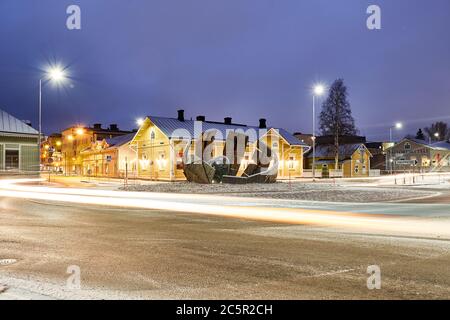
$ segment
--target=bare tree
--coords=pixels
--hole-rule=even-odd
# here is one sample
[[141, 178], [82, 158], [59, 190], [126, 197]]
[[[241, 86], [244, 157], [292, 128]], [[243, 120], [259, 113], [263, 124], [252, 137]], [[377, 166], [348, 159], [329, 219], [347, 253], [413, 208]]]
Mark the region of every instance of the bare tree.
[[350, 103], [348, 101], [348, 96], [347, 89], [344, 83], [343, 79], [337, 79], [330, 88], [328, 97], [324, 102], [322, 106], [322, 110], [320, 114], [320, 126], [321, 134], [334, 136], [335, 156], [335, 169], [338, 170], [339, 158], [339, 136], [346, 135], [355, 135], [357, 131], [354, 120], [352, 116]]

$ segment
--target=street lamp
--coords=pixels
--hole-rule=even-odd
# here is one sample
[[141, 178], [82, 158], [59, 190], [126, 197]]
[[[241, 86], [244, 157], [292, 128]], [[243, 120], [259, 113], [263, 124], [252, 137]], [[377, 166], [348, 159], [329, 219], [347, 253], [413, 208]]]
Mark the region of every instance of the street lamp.
[[83, 135], [84, 133], [84, 129], [83, 128], [80, 128], [76, 129], [76, 134], [79, 135]]
[[[434, 134], [435, 139], [436, 137], [436, 141], [438, 141], [438, 140], [440, 136], [441, 135], [437, 132], [435, 133]], [[430, 135], [429, 140], [429, 144], [433, 143], [432, 142], [432, 138]]]
[[38, 140], [39, 156], [41, 152], [41, 148], [42, 126], [42, 84], [43, 80], [47, 80], [52, 81], [55, 83], [59, 83], [66, 79], [66, 75], [64, 69], [61, 68], [57, 66], [48, 69], [44, 77], [40, 78], [39, 81], [39, 142]]
[[316, 159], [315, 155], [316, 137], [316, 122], [315, 107], [315, 103], [316, 97], [319, 97], [323, 95], [325, 91], [325, 86], [321, 84], [318, 84], [314, 86], [313, 91], [313, 101], [312, 110], [313, 116], [312, 114], [313, 120], [312, 138], [313, 148], [313, 154], [312, 173], [313, 181], [315, 181], [315, 173]]
[[[390, 140], [390, 144], [393, 144], [393, 134], [392, 130], [395, 129], [399, 130], [403, 128], [403, 124], [400, 122], [398, 122], [394, 124], [396, 125], [390, 127], [389, 130]], [[393, 171], [393, 164], [394, 160], [392, 158], [392, 152], [391, 148], [394, 146], [392, 145], [389, 149], [389, 154], [390, 172], [392, 175]]]
[[144, 123], [144, 119], [142, 118], [138, 118], [136, 121], [136, 123], [139, 127], [143, 125]]

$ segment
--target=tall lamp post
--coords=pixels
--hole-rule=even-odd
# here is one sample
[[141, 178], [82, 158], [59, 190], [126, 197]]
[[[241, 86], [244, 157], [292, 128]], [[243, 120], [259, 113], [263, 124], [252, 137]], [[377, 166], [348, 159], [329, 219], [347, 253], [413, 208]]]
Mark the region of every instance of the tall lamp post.
[[313, 94], [312, 115], [312, 140], [313, 156], [312, 169], [312, 173], [313, 181], [315, 181], [316, 163], [316, 157], [315, 153], [316, 145], [316, 116], [315, 107], [316, 97], [322, 96], [325, 91], [325, 87], [323, 85], [319, 84], [314, 86], [313, 90]]
[[42, 135], [42, 91], [43, 81], [47, 80], [52, 81], [56, 83], [59, 83], [65, 79], [66, 77], [65, 73], [63, 69], [59, 67], [51, 67], [47, 72], [44, 77], [40, 78], [39, 81], [39, 137], [38, 143], [39, 155], [39, 172], [40, 170], [41, 161], [42, 157], [41, 153]]
[[[390, 127], [389, 130], [389, 135], [390, 139], [389, 142], [392, 143], [393, 143], [393, 129], [395, 129], [399, 130], [403, 128], [403, 124], [399, 122], [398, 121], [395, 125]], [[393, 147], [392, 145], [389, 149], [389, 162], [388, 160], [390, 171], [391, 176], [393, 172], [393, 166], [392, 151], [392, 147]]]

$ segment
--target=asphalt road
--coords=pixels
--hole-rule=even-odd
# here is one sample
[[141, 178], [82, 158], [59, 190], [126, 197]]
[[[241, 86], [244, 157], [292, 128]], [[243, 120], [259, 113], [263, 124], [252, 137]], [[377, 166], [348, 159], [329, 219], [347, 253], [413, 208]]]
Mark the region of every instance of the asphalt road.
[[[446, 237], [438, 234], [433, 230], [403, 230], [365, 228], [371, 226], [312, 223], [299, 221], [282, 223], [275, 221], [255, 221], [254, 217], [224, 216], [219, 214], [185, 213], [181, 210], [141, 209], [115, 205], [110, 207], [71, 202], [2, 197], [0, 203], [0, 293], [0, 299], [33, 298], [51, 299], [84, 298], [209, 299], [213, 298], [254, 299], [385, 299], [450, 298], [450, 243]], [[419, 219], [425, 229], [428, 223], [437, 223], [444, 226], [444, 234], [448, 221], [448, 205], [383, 204], [384, 207], [349, 204], [277, 202], [254, 201], [250, 204], [239, 198], [249, 212], [257, 212], [279, 205], [278, 209], [298, 212], [300, 206], [311, 214], [323, 214], [312, 210], [334, 210], [333, 216], [341, 216], [340, 211], [349, 211], [345, 218], [361, 218], [351, 213], [366, 211], [361, 216], [374, 216], [374, 223], [383, 222], [397, 226], [410, 223], [412, 218]], [[366, 285], [368, 265], [380, 265], [382, 276], [381, 290], [368, 290]], [[68, 266], [79, 266], [81, 273], [81, 290], [71, 289], [66, 286]], [[12, 264], [1, 265], [1, 259], [14, 259]], [[393, 216], [379, 215], [388, 212], [401, 214]], [[280, 203], [289, 203], [296, 208], [288, 208]], [[204, 197], [211, 200], [218, 206], [217, 199]]]

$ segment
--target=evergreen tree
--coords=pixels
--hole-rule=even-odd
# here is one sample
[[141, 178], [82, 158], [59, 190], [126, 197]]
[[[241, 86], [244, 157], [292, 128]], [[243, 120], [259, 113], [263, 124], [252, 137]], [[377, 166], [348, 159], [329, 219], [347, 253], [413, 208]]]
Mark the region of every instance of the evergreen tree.
[[415, 138], [419, 140], [425, 140], [426, 138], [425, 139], [425, 134], [423, 132], [421, 128], [420, 127], [416, 134]]
[[355, 126], [355, 122], [352, 116], [350, 103], [348, 101], [348, 93], [345, 85], [343, 79], [338, 79], [330, 86], [329, 94], [322, 106], [322, 110], [320, 114], [320, 126], [321, 134], [334, 136], [335, 156], [335, 169], [338, 169], [339, 159], [339, 136], [348, 135], [353, 135], [357, 134], [357, 130]]

